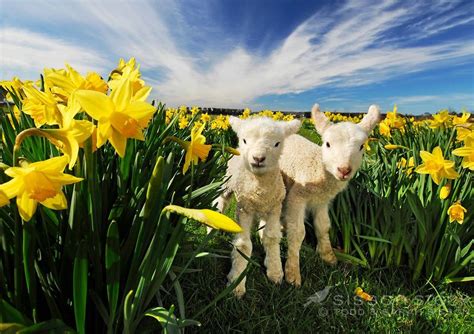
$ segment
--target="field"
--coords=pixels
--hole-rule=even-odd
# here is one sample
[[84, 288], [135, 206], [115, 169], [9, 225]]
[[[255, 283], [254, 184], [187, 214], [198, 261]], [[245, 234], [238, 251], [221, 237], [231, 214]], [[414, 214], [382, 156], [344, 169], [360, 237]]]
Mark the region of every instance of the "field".
[[[235, 154], [237, 141], [226, 116], [205, 114], [197, 107], [166, 108], [163, 104], [146, 102], [151, 90], [141, 78], [135, 59], [119, 62], [106, 81], [93, 71], [83, 76], [70, 67], [60, 70], [46, 69], [38, 83], [18, 80], [0, 82], [8, 105], [1, 111], [2, 147], [0, 155], [0, 271], [5, 274], [0, 277], [0, 330], [7, 332], [157, 332], [277, 332], [447, 332], [474, 332], [472, 285], [474, 253], [473, 202], [474, 137], [470, 112], [455, 114], [442, 110], [429, 119], [419, 120], [403, 116], [395, 105], [366, 141], [364, 163], [346, 190], [335, 198], [330, 213], [332, 224], [331, 237], [339, 262], [336, 267], [329, 267], [317, 257], [315, 234], [309, 222], [301, 256], [303, 284], [299, 289], [289, 285], [273, 286], [264, 275], [262, 245], [254, 235], [255, 252], [248, 267], [247, 293], [242, 300], [234, 298], [226, 281], [233, 233], [240, 231], [234, 215], [235, 205], [224, 215], [214, 213], [213, 202], [223, 189], [226, 162]], [[283, 122], [295, 117], [267, 110], [253, 113], [247, 108], [239, 118], [267, 116]], [[310, 119], [304, 119], [300, 134], [319, 144], [320, 139]], [[332, 122], [359, 122], [361, 117], [325, 113]], [[215, 228], [208, 236], [203, 225]], [[366, 294], [354, 293], [360, 287]], [[283, 239], [283, 258], [287, 247]]]

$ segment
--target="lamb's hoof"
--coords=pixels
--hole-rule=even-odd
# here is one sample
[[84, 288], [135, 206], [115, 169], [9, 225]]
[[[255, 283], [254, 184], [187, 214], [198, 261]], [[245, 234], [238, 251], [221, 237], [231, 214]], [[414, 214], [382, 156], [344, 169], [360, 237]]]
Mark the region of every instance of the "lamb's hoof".
[[335, 266], [337, 263], [337, 259], [333, 250], [331, 248], [331, 250], [324, 253], [320, 253], [320, 255], [323, 261], [332, 266]]
[[269, 279], [271, 281], [276, 284], [281, 284], [284, 274], [282, 269], [278, 270], [272, 271], [267, 271], [267, 276]]
[[236, 286], [233, 292], [234, 296], [239, 299], [240, 299], [245, 295], [246, 291], [245, 285], [244, 284], [240, 284]]
[[290, 268], [286, 267], [285, 270], [285, 280], [290, 284], [295, 286], [296, 287], [300, 287], [301, 285], [301, 276], [299, 270], [297, 270]]

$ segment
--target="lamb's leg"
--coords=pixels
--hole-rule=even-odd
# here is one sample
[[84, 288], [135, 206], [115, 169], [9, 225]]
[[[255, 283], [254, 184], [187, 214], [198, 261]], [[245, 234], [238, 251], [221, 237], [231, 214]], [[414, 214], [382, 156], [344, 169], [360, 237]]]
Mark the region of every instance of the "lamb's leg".
[[224, 213], [227, 209], [231, 200], [232, 192], [228, 190], [225, 190], [215, 201], [215, 203], [219, 212]]
[[281, 206], [280, 204], [267, 218], [260, 221], [260, 225], [265, 224], [265, 228], [263, 229], [262, 242], [266, 253], [265, 262], [264, 262], [267, 269], [267, 277], [273, 282], [277, 284], [281, 283], [283, 277], [283, 273], [280, 252], [280, 243], [282, 235], [280, 222]]
[[306, 201], [290, 190], [287, 196], [285, 208], [285, 225], [288, 242], [288, 254], [285, 266], [285, 278], [287, 282], [296, 286], [301, 286], [301, 276], [300, 271], [299, 256], [301, 245], [304, 239], [305, 234], [304, 221]]
[[335, 255], [329, 239], [330, 220], [328, 212], [328, 204], [323, 204], [315, 207], [314, 221], [313, 221], [316, 234], [318, 242], [316, 250], [324, 261], [334, 266], [337, 262], [337, 259]]
[[[217, 207], [217, 209], [220, 213], [224, 213], [227, 209], [229, 205], [232, 195], [232, 191], [226, 190], [212, 203]], [[207, 232], [208, 235], [211, 232], [212, 228], [206, 226]]]
[[[227, 277], [230, 283], [237, 279], [247, 266], [248, 262], [238, 251], [242, 252], [245, 256], [250, 257], [252, 250], [252, 244], [250, 236], [251, 228], [252, 228], [253, 216], [250, 214], [238, 209], [238, 221], [243, 230], [244, 231], [237, 235], [233, 243], [234, 247], [231, 254], [232, 262], [232, 267]], [[245, 287], [246, 277], [244, 277], [234, 290], [234, 294], [239, 298], [244, 295], [246, 290]]]

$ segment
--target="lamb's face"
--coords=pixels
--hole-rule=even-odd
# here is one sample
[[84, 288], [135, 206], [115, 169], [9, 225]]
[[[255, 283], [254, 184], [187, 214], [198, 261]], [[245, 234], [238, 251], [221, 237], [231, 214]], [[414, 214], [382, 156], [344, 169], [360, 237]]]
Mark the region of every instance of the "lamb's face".
[[331, 173], [336, 179], [343, 181], [350, 180], [361, 165], [364, 150], [364, 146], [369, 134], [378, 122], [380, 117], [380, 113], [378, 107], [373, 105], [369, 109], [368, 113], [358, 125], [350, 122], [344, 122], [333, 124], [325, 117], [324, 113], [319, 111], [319, 106], [315, 105], [312, 111], [312, 115], [317, 131], [322, 135], [322, 157], [323, 163], [327, 171]]
[[279, 168], [279, 160], [286, 137], [297, 132], [301, 124], [297, 119], [289, 122], [281, 122], [275, 121], [269, 118], [262, 117], [243, 120], [231, 116], [230, 121], [231, 126], [237, 134], [239, 139], [239, 151], [245, 168], [255, 174], [259, 175]]
[[361, 129], [358, 125], [347, 122], [333, 124], [326, 130], [322, 136], [322, 157], [325, 168], [329, 172], [337, 179], [345, 181], [351, 179], [361, 165], [364, 148], [364, 144], [367, 139], [367, 133]]

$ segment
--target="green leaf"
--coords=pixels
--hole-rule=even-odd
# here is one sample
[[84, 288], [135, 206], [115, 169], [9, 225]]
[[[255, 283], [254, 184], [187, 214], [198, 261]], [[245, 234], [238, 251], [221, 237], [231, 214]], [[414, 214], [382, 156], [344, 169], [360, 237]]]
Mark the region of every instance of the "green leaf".
[[21, 334], [26, 334], [47, 333], [73, 333], [75, 332], [62, 321], [58, 319], [52, 319], [54, 320], [45, 321], [20, 330], [16, 333]]
[[86, 256], [86, 243], [81, 243], [77, 252], [76, 256], [74, 260], [73, 275], [73, 305], [76, 324], [76, 328], [79, 334], [86, 333], [85, 329], [86, 311], [87, 298], [88, 278], [88, 260]]
[[4, 300], [4, 299], [0, 298], [0, 322], [5, 323], [16, 323], [24, 325], [31, 325], [32, 321], [29, 319], [19, 311]]
[[105, 252], [106, 280], [107, 278], [107, 294], [109, 306], [109, 314], [110, 312], [109, 325], [113, 322], [115, 317], [119, 293], [120, 273], [120, 244], [117, 223], [114, 221], [110, 223], [107, 233], [107, 236]]
[[357, 235], [359, 238], [368, 240], [391, 244], [392, 242], [388, 240], [382, 238], [376, 237], [371, 236]]
[[147, 310], [144, 315], [151, 317], [158, 321], [161, 325], [165, 333], [171, 333], [169, 334], [179, 333], [179, 328], [177, 320], [173, 313], [173, 307], [168, 310], [162, 307], [158, 307], [151, 309]]

